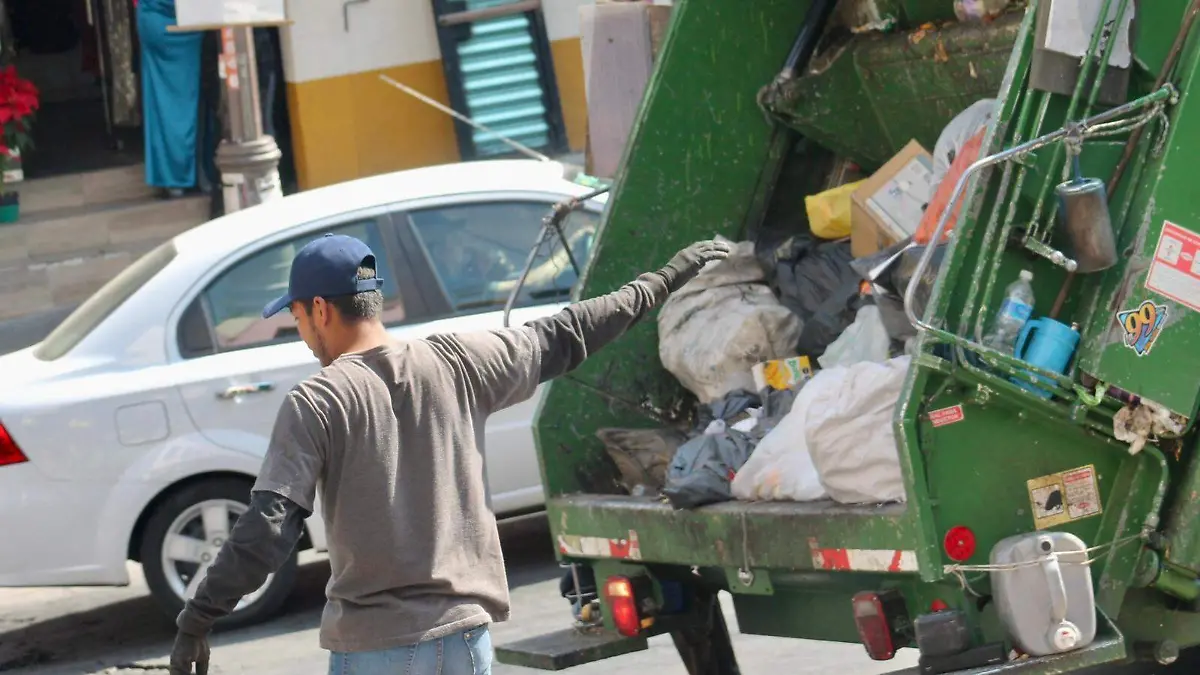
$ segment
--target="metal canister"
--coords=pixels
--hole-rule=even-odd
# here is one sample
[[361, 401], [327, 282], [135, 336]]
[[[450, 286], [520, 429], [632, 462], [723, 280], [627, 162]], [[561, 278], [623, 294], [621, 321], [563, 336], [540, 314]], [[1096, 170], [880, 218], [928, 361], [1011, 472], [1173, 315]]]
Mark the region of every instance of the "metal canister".
[[1069, 256], [1077, 262], [1077, 273], [1088, 273], [1106, 270], [1117, 263], [1116, 243], [1107, 202], [1106, 187], [1100, 179], [1077, 177], [1056, 186], [1061, 218], [1069, 241]]

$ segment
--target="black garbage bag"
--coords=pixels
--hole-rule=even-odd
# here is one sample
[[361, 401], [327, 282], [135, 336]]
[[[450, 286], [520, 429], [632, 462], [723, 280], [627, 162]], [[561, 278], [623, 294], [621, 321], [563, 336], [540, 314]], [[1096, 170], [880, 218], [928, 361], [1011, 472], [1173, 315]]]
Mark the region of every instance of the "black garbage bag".
[[774, 274], [769, 277], [782, 303], [801, 318], [804, 324], [797, 346], [797, 352], [815, 359], [852, 323], [861, 304], [858, 289], [861, 278], [850, 265], [853, 257], [849, 240], [823, 241], [797, 235], [789, 238], [775, 248], [773, 255], [763, 255], [760, 259], [773, 260]]
[[663, 493], [674, 507], [680, 509], [691, 508], [732, 499], [731, 484], [732, 478], [748, 459], [759, 438], [757, 434], [740, 432], [734, 429], [727, 429], [719, 434], [697, 436], [679, 448], [668, 470], [667, 481]]
[[[862, 279], [872, 282], [874, 301], [880, 308], [884, 323], [890, 337], [895, 340], [903, 340], [916, 334], [915, 328], [911, 326], [903, 309], [903, 298], [916, 271], [917, 263], [926, 250], [926, 246], [914, 244], [909, 238], [871, 255], [856, 259], [850, 265]], [[919, 317], [924, 315], [945, 251], [945, 244], [936, 246], [928, 267], [918, 283], [914, 297], [914, 311]]]
[[736, 389], [708, 405], [701, 406], [697, 412], [695, 429], [696, 433], [701, 433], [713, 422], [717, 420], [724, 421], [729, 426], [745, 418], [749, 409], [760, 407], [762, 403], [759, 395], [744, 389]]

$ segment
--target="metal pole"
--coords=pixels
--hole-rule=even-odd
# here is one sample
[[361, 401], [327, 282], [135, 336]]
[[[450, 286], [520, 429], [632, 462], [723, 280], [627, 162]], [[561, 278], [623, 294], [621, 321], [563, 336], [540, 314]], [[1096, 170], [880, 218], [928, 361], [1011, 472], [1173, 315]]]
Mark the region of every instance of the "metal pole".
[[224, 80], [228, 104], [229, 138], [221, 141], [216, 154], [216, 163], [221, 172], [226, 214], [282, 197], [282, 192], [278, 171], [281, 153], [273, 137], [264, 135], [258, 88], [258, 78], [252, 26], [237, 26], [222, 28], [221, 76]]

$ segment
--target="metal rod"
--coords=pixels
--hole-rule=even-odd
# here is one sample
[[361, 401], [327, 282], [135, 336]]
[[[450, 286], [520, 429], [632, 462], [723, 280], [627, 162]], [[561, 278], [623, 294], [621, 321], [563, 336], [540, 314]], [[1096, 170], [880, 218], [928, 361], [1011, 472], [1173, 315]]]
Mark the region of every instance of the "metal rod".
[[[1161, 87], [1168, 79], [1176, 63], [1197, 16], [1200, 11], [1200, 0], [1192, 0], [1180, 30], [1177, 34], [1154, 87]], [[1107, 190], [1110, 198], [1115, 191], [1126, 169], [1142, 133], [1142, 126], [1132, 132], [1126, 143], [1124, 150], [1107, 186]]]
[[344, 0], [342, 4], [342, 8], [344, 28], [344, 32], [349, 32], [350, 30], [349, 7], [354, 4], [360, 4], [368, 2], [370, 0]]
[[401, 83], [384, 74], [379, 74], [380, 79], [431, 106], [477, 129], [496, 136], [500, 140], [528, 157], [542, 161], [552, 161], [549, 157], [502, 135], [494, 130], [448, 107], [416, 90]]
[[[985, 285], [981, 301], [981, 306], [976, 316], [975, 338], [977, 342], [982, 342], [982, 338], [988, 316], [989, 302], [998, 279], [1001, 260], [1001, 256], [995, 256], [992, 261], [988, 279]], [[1025, 180], [1029, 172], [1028, 167], [1021, 166], [1017, 174], [1016, 183], [1013, 191], [1014, 197], [1009, 203], [1001, 229], [1000, 236], [1000, 241], [1007, 242], [1015, 225], [1017, 200], [1024, 186]], [[1040, 100], [1039, 105], [1030, 134], [1032, 136], [1040, 133], [1046, 117], [1051, 99], [1051, 94], [1047, 92], [1040, 92]]]
[[[1007, 199], [1012, 170], [1012, 165], [1006, 165], [1000, 187], [995, 196], [991, 215], [985, 230], [984, 238], [980, 250], [989, 250], [1001, 209]], [[1013, 141], [1019, 143], [1025, 138], [1030, 111], [1032, 107], [1033, 91], [1026, 89], [1023, 95], [1013, 133]], [[973, 274], [960, 324], [959, 331], [965, 333], [968, 324], [975, 309], [975, 302], [979, 294], [981, 278], [979, 274]], [[1005, 140], [1001, 136], [1001, 143]]]
[[[1119, 39], [1120, 27], [1130, 0], [1121, 0], [1113, 23], [1113, 31], [1106, 43], [1098, 64], [1096, 76], [1092, 84], [1092, 88], [1083, 112], [1084, 117], [1090, 115], [1102, 88], [1103, 80], [1107, 73], [1111, 56]], [[1099, 26], [1102, 27], [1106, 22], [1106, 16], [1101, 16]]]
[[[950, 199], [940, 217], [930, 241], [939, 242], [955, 206], [965, 190], [967, 182], [979, 171], [1017, 156], [1026, 154], [1064, 139], [1069, 135], [1086, 136], [1088, 128], [1115, 119], [1146, 106], [1175, 96], [1175, 88], [1168, 84], [1151, 94], [1113, 108], [1077, 123], [1070, 124], [1047, 134], [978, 160], [968, 167], [959, 178]], [[904, 304], [905, 312], [911, 324], [919, 330], [936, 330], [932, 326], [916, 316], [913, 308], [917, 284], [909, 284], [905, 291]], [[923, 252], [912, 278], [921, 279], [936, 247], [928, 246]]]
[[582, 271], [574, 257], [564, 233], [561, 228], [561, 222], [570, 213], [592, 199], [610, 191], [611, 185], [591, 191], [582, 196], [565, 200], [554, 205], [548, 215], [544, 218], [536, 241], [528, 255], [522, 272], [506, 300], [503, 312], [503, 325], [506, 329], [510, 324], [510, 314], [520, 293], [532, 269], [537, 256], [546, 240], [553, 231], [557, 233], [572, 266], [578, 276], [582, 277]]
[[437, 21], [440, 26], [447, 27], [530, 12], [540, 10], [542, 6], [541, 0], [522, 0], [509, 4], [451, 13], [440, 16]]

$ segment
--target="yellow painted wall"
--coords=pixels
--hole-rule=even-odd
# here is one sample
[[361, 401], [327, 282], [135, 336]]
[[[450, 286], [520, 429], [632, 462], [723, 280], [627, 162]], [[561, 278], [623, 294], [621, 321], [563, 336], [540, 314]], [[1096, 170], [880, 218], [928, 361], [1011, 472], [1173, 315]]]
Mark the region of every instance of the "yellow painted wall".
[[[441, 61], [437, 60], [287, 84], [297, 173], [301, 189], [308, 189], [381, 173], [460, 160], [453, 122], [449, 116], [378, 79], [382, 72], [448, 106], [449, 102]], [[586, 108], [580, 38], [572, 37], [550, 43], [563, 117], [572, 151], [583, 151], [586, 135]]]
[[585, 149], [587, 128], [587, 112], [581, 44], [580, 38], [574, 37], [551, 42], [551, 49], [563, 118], [571, 151], [580, 153]]

